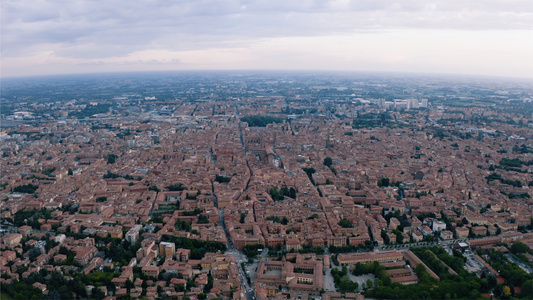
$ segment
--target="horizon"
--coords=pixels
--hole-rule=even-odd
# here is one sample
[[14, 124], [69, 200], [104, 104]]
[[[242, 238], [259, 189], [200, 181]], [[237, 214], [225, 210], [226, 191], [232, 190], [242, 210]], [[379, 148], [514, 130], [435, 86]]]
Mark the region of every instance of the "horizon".
[[426, 77], [438, 79], [452, 78], [457, 79], [498, 80], [516, 81], [528, 83], [529, 82], [533, 83], [533, 77], [518, 77], [495, 75], [471, 74], [445, 73], [414, 72], [402, 71], [377, 71], [355, 70], [309, 70], [287, 69], [218, 69], [213, 70], [207, 69], [203, 70], [191, 69], [175, 70], [150, 70], [128, 71], [89, 72], [49, 74], [47, 74], [11, 76], [7, 77], [0, 76], [1, 80], [14, 80], [56, 78], [75, 76], [117, 76], [140, 75], [156, 74], [161, 75], [182, 75], [188, 73], [194, 74], [195, 73], [217, 74], [226, 73], [251, 73], [248, 75], [273, 74], [286, 74], [293, 75], [297, 74], [308, 75], [313, 75], [326, 74], [334, 76], [383, 76], [394, 77], [398, 76], [415, 77]]

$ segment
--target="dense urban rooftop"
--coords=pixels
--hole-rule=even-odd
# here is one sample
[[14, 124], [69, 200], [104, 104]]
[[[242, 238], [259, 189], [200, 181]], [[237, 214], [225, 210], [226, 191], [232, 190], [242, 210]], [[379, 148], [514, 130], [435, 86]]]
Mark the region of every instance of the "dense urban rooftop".
[[99, 299], [317, 299], [426, 298], [428, 285], [435, 287], [433, 298], [533, 297], [533, 83], [489, 78], [461, 78], [411, 75], [248, 72], [191, 72], [94, 75], [11, 79], [2, 84], [0, 147], [1, 266], [2, 298]]

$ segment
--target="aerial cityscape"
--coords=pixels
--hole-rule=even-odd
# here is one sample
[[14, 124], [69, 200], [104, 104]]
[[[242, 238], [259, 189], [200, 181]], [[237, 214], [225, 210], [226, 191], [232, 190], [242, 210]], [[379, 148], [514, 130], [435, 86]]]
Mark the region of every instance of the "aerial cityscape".
[[530, 79], [364, 72], [258, 71], [177, 71], [2, 78], [0, 112], [1, 299], [434, 299], [533, 299], [533, 85]]
[[0, 300], [205, 300], [522, 299], [533, 300], [533, 0], [193, 0], [110, 0], [1, 0], [0, 13]]

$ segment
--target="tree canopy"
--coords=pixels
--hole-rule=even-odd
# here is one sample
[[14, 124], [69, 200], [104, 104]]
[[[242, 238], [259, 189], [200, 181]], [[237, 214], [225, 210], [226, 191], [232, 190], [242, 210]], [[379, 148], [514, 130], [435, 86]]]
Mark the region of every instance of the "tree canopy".
[[274, 123], [281, 123], [283, 120], [279, 118], [270, 116], [263, 116], [256, 115], [252, 116], [246, 116], [241, 118], [241, 121], [246, 122], [251, 127], [265, 127], [269, 124]]
[[324, 165], [328, 167], [332, 167], [331, 166], [333, 163], [333, 161], [331, 157], [326, 157], [323, 162]]

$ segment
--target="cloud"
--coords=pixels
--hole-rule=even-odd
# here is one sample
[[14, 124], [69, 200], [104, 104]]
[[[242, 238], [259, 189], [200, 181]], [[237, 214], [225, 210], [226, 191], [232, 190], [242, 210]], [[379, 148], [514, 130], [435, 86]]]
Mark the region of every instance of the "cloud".
[[520, 31], [533, 31], [533, 0], [505, 0], [439, 1], [417, 0], [392, 1], [386, 0], [335, 0], [329, 1], [307, 0], [208, 0], [144, 1], [122, 0], [109, 1], [51, 0], [37, 0], [33, 1], [3, 0], [1, 6], [2, 45], [1, 50], [2, 62], [17, 58], [43, 57], [50, 54], [66, 61], [82, 61], [87, 64], [97, 61], [121, 62], [137, 53], [153, 56], [154, 51], [182, 52], [250, 48], [266, 39], [301, 38], [317, 38], [333, 36], [368, 34], [370, 35], [399, 30], [424, 30], [436, 35], [443, 31], [449, 30], [486, 32], [495, 30]]

